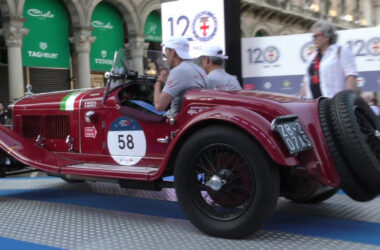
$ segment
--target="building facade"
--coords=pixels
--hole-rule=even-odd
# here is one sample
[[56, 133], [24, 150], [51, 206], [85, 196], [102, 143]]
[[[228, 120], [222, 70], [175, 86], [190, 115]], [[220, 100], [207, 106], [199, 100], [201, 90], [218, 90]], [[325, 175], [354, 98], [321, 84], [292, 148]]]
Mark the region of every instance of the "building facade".
[[243, 37], [268, 36], [294, 34], [309, 32], [312, 24], [319, 20], [325, 20], [334, 24], [339, 29], [348, 29], [377, 26], [380, 25], [380, 0], [241, 0], [241, 29]]
[[[152, 18], [158, 14], [162, 3], [158, 0], [111, 0], [107, 1], [91, 0], [0, 0], [0, 100], [6, 102], [24, 95], [27, 84], [32, 84], [34, 92], [39, 92], [98, 86], [103, 84], [103, 72], [111, 68], [114, 51], [123, 48], [127, 47], [132, 49], [134, 57], [142, 57], [143, 51], [150, 44], [159, 44], [159, 40], [151, 33], [162, 27], [153, 27]], [[150, 35], [146, 31], [146, 25], [150, 20]], [[149, 35], [150, 41], [146, 40]]]
[[[32, 84], [34, 92], [40, 92], [78, 88], [87, 88], [103, 85], [103, 73], [111, 68], [113, 52], [121, 48], [130, 48], [133, 53], [133, 57], [137, 59], [142, 57], [145, 48], [160, 50], [161, 34], [160, 13], [161, 3], [168, 0], [0, 0], [0, 101], [7, 102], [24, 95], [27, 84]], [[319, 19], [327, 20], [335, 24], [341, 29], [375, 26], [380, 24], [380, 0], [335, 0], [330, 1], [290, 0], [241, 0], [241, 32], [243, 37], [292, 34], [308, 32], [311, 25]]]

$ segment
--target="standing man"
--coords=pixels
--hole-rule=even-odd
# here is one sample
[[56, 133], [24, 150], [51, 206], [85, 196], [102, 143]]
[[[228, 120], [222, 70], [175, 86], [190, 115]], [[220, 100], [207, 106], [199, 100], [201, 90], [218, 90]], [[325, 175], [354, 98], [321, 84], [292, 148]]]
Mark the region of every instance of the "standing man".
[[217, 45], [210, 45], [204, 47], [200, 60], [201, 64], [203, 68], [207, 74], [208, 82], [207, 89], [228, 90], [238, 90], [242, 89], [240, 84], [235, 76], [228, 74], [223, 68], [224, 60], [229, 58], [227, 57], [229, 56], [223, 55], [223, 51], [221, 47]]
[[185, 94], [188, 90], [196, 88], [205, 88], [207, 84], [207, 76], [203, 69], [196, 65], [193, 61], [189, 53], [190, 47], [188, 40], [184, 37], [170, 37], [166, 43], [161, 45], [165, 48], [164, 53], [170, 68], [172, 69], [169, 74], [167, 81], [166, 81], [164, 73], [160, 74], [154, 86], [154, 106], [159, 111], [165, 111], [170, 104], [170, 109], [165, 114], [168, 118], [173, 117], [179, 112], [182, 101]]

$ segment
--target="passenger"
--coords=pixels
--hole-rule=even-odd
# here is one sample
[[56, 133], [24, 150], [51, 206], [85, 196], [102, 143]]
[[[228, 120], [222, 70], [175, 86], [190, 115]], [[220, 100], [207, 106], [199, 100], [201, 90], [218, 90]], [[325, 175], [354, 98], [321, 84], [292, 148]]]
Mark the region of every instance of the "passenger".
[[224, 60], [228, 59], [229, 56], [223, 55], [223, 51], [221, 47], [217, 45], [210, 45], [204, 47], [201, 57], [199, 59], [201, 64], [203, 68], [207, 74], [208, 82], [207, 89], [228, 90], [238, 90], [242, 89], [240, 84], [236, 77], [227, 73], [223, 68]]
[[174, 117], [179, 111], [184, 95], [188, 90], [196, 88], [205, 88], [207, 84], [207, 76], [203, 69], [196, 65], [193, 61], [189, 53], [190, 47], [188, 40], [184, 37], [170, 37], [166, 43], [161, 45], [165, 48], [164, 51], [169, 67], [172, 69], [169, 74], [167, 81], [165, 79], [164, 73], [160, 74], [154, 86], [154, 106], [159, 111], [165, 111], [170, 104], [169, 110], [164, 114], [168, 117]]
[[5, 124], [6, 122], [6, 109], [4, 103], [0, 102], [0, 124]]
[[300, 95], [310, 99], [315, 99], [321, 96], [332, 97], [338, 92], [347, 89], [357, 90], [356, 79], [358, 74], [355, 63], [355, 57], [348, 47], [339, 46], [336, 44], [337, 40], [337, 35], [333, 25], [323, 21], [319, 21], [313, 25], [311, 29], [313, 33], [313, 40], [317, 50], [310, 58], [312, 59], [307, 63], [307, 68], [301, 88]]

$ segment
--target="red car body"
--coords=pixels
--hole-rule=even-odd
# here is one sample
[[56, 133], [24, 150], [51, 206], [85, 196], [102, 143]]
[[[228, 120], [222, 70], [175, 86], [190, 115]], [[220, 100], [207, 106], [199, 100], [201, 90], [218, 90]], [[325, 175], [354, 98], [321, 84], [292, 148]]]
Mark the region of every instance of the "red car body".
[[[272, 159], [281, 166], [290, 167], [303, 166], [308, 175], [324, 185], [335, 187], [339, 186], [339, 177], [335, 169], [324, 138], [319, 121], [317, 101], [310, 101], [300, 100], [294, 97], [269, 93], [248, 91], [244, 90], [234, 91], [192, 90], [186, 94], [182, 109], [172, 122], [167, 118], [160, 121], [148, 121], [138, 120], [138, 115], [122, 110], [117, 98], [118, 90], [113, 91], [102, 106], [102, 100], [104, 93], [104, 88], [68, 91], [27, 96], [16, 102], [13, 106], [12, 114], [13, 118], [13, 130], [1, 126], [1, 148], [23, 163], [54, 174], [71, 175], [152, 181], [161, 178], [167, 170], [173, 167], [169, 164], [176, 156], [176, 148], [199, 127], [206, 126], [212, 123], [224, 123], [233, 125], [245, 131], [259, 142]], [[145, 134], [146, 142], [146, 152], [137, 165], [142, 167], [140, 172], [137, 167], [121, 166], [112, 157], [108, 148], [104, 146], [107, 142], [107, 134], [114, 121], [123, 116], [135, 117]], [[280, 137], [276, 132], [271, 130], [271, 123], [274, 118], [290, 114], [296, 114], [301, 125], [312, 141], [315, 149], [302, 153], [302, 157], [290, 155]], [[63, 107], [65, 98], [75, 92], [79, 93], [68, 110]], [[95, 111], [94, 119], [89, 124], [85, 120], [85, 113], [89, 111]], [[43, 149], [35, 143], [38, 134], [44, 136]], [[73, 148], [71, 151], [66, 140], [68, 135], [72, 138]], [[100, 166], [84, 166], [80, 163], [96, 163]], [[167, 143], [157, 142], [161, 138], [169, 138]]]

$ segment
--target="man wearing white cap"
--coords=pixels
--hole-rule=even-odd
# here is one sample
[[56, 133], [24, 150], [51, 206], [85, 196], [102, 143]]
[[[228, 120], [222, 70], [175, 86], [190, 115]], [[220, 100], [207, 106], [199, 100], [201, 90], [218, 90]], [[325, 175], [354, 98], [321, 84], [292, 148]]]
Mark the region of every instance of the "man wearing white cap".
[[217, 45], [209, 45], [204, 47], [200, 59], [202, 66], [207, 74], [208, 82], [207, 89], [230, 90], [240, 90], [241, 88], [240, 84], [235, 76], [228, 74], [222, 67], [226, 58], [227, 60], [229, 56], [223, 55], [223, 51], [221, 47]]
[[203, 69], [194, 63], [190, 54], [189, 55], [190, 46], [188, 40], [184, 37], [171, 37], [163, 45], [165, 54], [168, 64], [172, 70], [170, 72], [166, 82], [164, 73], [159, 75], [157, 81], [154, 86], [154, 102], [155, 108], [159, 111], [165, 111], [170, 104], [170, 109], [164, 114], [168, 117], [174, 117], [179, 111], [184, 94], [190, 89], [199, 88], [206, 88], [207, 80], [207, 76]]

